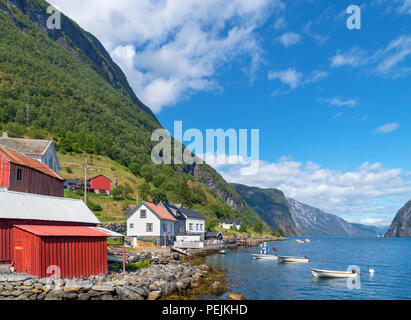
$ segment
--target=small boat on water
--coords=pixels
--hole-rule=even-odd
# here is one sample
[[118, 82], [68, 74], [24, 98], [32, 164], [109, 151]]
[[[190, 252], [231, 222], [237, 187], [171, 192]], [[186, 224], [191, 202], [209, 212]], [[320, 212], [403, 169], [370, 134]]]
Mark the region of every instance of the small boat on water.
[[307, 257], [303, 257], [287, 256], [279, 256], [279, 259], [281, 259], [281, 262], [288, 263], [306, 263], [310, 261], [311, 260]]
[[354, 270], [349, 272], [347, 271], [337, 271], [325, 270], [315, 269], [311, 269], [311, 271], [314, 277], [319, 278], [354, 278], [360, 275], [359, 273]]
[[297, 239], [296, 238], [296, 242], [299, 243], [305, 243], [303, 240]]
[[307, 243], [312, 241], [309, 239], [305, 239], [304, 242]]
[[254, 259], [269, 260], [278, 260], [278, 256], [277, 255], [265, 254], [252, 254], [252, 255]]
[[221, 250], [220, 249], [219, 254], [226, 254], [227, 253], [226, 250]]

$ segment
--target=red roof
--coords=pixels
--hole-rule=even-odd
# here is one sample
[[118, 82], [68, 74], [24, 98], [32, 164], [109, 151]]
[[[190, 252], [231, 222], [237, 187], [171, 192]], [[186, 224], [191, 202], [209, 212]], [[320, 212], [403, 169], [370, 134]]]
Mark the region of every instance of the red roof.
[[145, 204], [152, 210], [162, 219], [174, 221], [177, 221], [163, 206], [148, 202], [145, 201]]
[[92, 228], [85, 226], [60, 226], [38, 225], [13, 225], [15, 227], [33, 234], [39, 236], [48, 236], [61, 237], [65, 236], [86, 237], [110, 237], [110, 235], [101, 231], [98, 231]]
[[4, 147], [5, 146], [0, 146], [0, 155], [3, 155], [7, 160], [8, 161], [15, 164], [24, 166], [32, 168], [45, 174], [61, 180], [65, 180], [63, 178], [58, 175], [58, 174], [45, 164], [41, 162], [28, 157], [20, 153], [11, 150]]

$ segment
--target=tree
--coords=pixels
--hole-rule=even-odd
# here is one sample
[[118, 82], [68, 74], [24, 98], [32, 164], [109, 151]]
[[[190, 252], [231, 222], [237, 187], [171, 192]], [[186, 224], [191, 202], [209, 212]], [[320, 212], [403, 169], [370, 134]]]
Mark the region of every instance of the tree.
[[148, 196], [150, 192], [150, 186], [147, 182], [140, 184], [138, 188], [139, 194], [140, 199], [147, 200]]
[[257, 233], [261, 234], [263, 230], [263, 224], [261, 222], [257, 222], [254, 226], [254, 229]]

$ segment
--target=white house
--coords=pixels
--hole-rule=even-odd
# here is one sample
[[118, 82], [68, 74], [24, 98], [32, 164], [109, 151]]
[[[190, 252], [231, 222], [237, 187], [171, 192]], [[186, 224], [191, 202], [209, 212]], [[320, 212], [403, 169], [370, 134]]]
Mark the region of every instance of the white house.
[[0, 138], [0, 145], [12, 150], [19, 152], [29, 157], [45, 164], [58, 173], [60, 169], [56, 152], [54, 144], [52, 140], [27, 139], [21, 138], [9, 138], [7, 132], [3, 132], [3, 134]]
[[141, 201], [127, 216], [127, 236], [133, 238], [132, 243], [135, 247], [138, 239], [154, 241], [158, 247], [159, 246], [170, 245], [174, 243], [175, 239], [175, 224], [177, 219], [170, 214], [162, 205], [148, 202], [146, 201]]
[[199, 211], [183, 208], [179, 208], [179, 211], [183, 214], [186, 219], [186, 234], [189, 235], [203, 235], [205, 232], [205, 217], [198, 212]]
[[233, 228], [239, 230], [240, 230], [242, 223], [242, 221], [240, 220], [226, 219], [222, 219], [224, 220], [219, 220], [219, 227], [223, 228], [228, 230], [229, 229]]

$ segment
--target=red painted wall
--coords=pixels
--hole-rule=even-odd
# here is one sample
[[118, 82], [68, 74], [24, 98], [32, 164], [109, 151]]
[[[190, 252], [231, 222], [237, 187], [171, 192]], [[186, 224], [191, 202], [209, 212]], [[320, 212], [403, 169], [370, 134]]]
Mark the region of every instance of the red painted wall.
[[12, 260], [13, 256], [13, 233], [12, 231], [13, 225], [45, 225], [68, 226], [95, 226], [95, 224], [70, 222], [45, 221], [35, 220], [9, 219], [0, 219], [0, 262], [7, 262]]
[[63, 278], [71, 278], [88, 277], [92, 275], [107, 274], [107, 237], [81, 237], [77, 236], [65, 237], [52, 237], [38, 236], [14, 227], [13, 232], [14, 243], [13, 252], [13, 265], [17, 271], [34, 275], [40, 278], [47, 277], [54, 274], [47, 273], [49, 266], [57, 266], [61, 272], [60, 276]]
[[[9, 165], [9, 185], [8, 187], [10, 191], [22, 192], [36, 194], [59, 197], [64, 197], [64, 181], [45, 174], [41, 172], [28, 167], [18, 165], [11, 163]], [[19, 169], [22, 170], [22, 179], [17, 181], [17, 173]]]
[[96, 190], [102, 190], [111, 191], [111, 183], [110, 179], [109, 179], [104, 176], [100, 175], [90, 180], [90, 188]]

